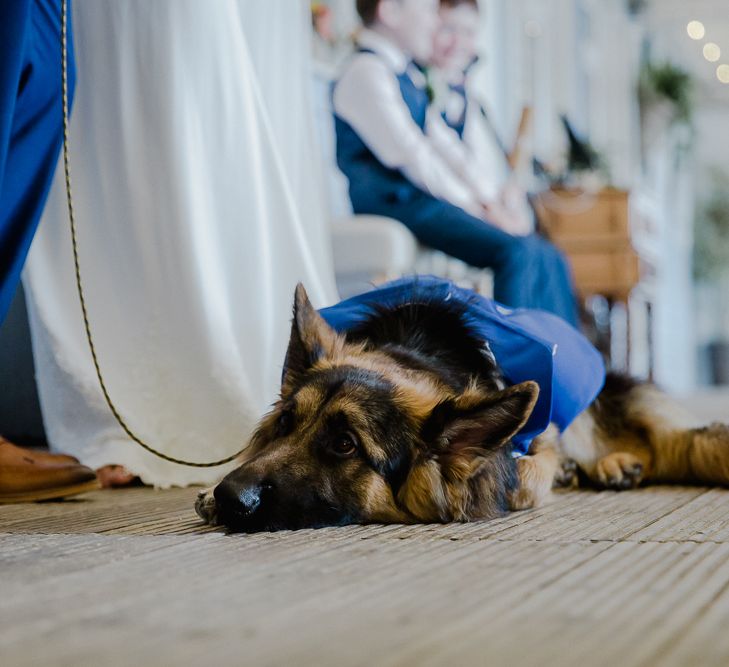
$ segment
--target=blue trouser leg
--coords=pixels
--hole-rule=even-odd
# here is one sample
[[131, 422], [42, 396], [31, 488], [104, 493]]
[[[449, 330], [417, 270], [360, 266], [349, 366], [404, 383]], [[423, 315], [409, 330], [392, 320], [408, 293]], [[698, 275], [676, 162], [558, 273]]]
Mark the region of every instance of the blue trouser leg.
[[575, 297], [569, 267], [564, 257], [551, 243], [535, 235], [527, 237], [512, 236], [452, 205], [418, 191], [409, 198], [399, 201], [395, 198], [374, 205], [372, 196], [352, 197], [356, 213], [370, 213], [392, 217], [404, 223], [424, 245], [436, 249], [476, 267], [493, 269], [494, 274], [494, 299], [511, 307], [539, 308], [557, 314], [572, 324], [577, 324]]
[[[60, 42], [61, 20], [61, 0], [1, 0], [0, 5], [0, 323], [4, 318], [13, 296], [48, 194], [62, 141], [61, 50]], [[69, 87], [72, 95], [74, 82], [73, 53], [69, 19]]]
[[574, 326], [578, 326], [578, 314], [571, 268], [568, 261], [561, 251], [548, 241], [538, 236], [530, 237], [536, 246], [535, 253], [540, 261], [539, 277], [536, 282], [539, 287], [535, 298], [543, 300], [542, 304], [537, 307], [559, 315]]

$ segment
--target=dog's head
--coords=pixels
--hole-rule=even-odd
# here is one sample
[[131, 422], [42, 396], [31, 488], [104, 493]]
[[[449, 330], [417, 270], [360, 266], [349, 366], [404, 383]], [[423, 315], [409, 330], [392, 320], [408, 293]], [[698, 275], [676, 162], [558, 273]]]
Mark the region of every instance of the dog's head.
[[229, 474], [214, 490], [215, 510], [219, 521], [234, 530], [246, 532], [376, 522], [390, 523], [437, 522], [494, 517], [505, 510], [506, 496], [515, 486], [514, 464], [507, 445], [529, 417], [538, 396], [537, 384], [529, 382], [496, 392], [483, 390], [475, 381], [463, 392], [453, 391], [427, 369], [414, 369], [382, 351], [351, 343], [334, 331], [311, 305], [302, 286], [296, 288], [294, 315], [280, 400], [258, 426], [240, 467]]

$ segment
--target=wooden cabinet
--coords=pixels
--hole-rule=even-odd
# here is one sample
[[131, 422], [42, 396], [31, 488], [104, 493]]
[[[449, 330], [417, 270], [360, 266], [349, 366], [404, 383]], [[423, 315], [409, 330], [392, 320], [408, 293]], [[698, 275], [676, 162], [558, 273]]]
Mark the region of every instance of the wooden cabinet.
[[[616, 367], [630, 370], [631, 342], [635, 342], [636, 333], [631, 330], [631, 314], [639, 302], [646, 315], [643, 319], [648, 322], [642, 342], [647, 347], [649, 362], [648, 375], [652, 375], [652, 336], [651, 325], [652, 301], [649, 289], [634, 290], [640, 284], [645, 284], [644, 278], [651, 275], [650, 261], [640, 257], [634, 245], [631, 227], [630, 196], [628, 192], [614, 189], [605, 189], [595, 193], [551, 189], [536, 196], [535, 205], [543, 233], [566, 253], [571, 263], [576, 287], [585, 303], [593, 296], [601, 296], [607, 299], [611, 313], [609, 329], [606, 334], [607, 340], [598, 339], [594, 341]], [[631, 294], [641, 294], [641, 299], [634, 298], [631, 310]], [[624, 326], [615, 327], [613, 322], [622, 320]]]
[[569, 256], [577, 288], [583, 296], [598, 294], [627, 303], [630, 292], [641, 281], [640, 260], [631, 243], [629, 205], [629, 193], [619, 190], [606, 189], [596, 193], [577, 192], [562, 190], [553, 190], [540, 194], [537, 199], [539, 220], [547, 236]]

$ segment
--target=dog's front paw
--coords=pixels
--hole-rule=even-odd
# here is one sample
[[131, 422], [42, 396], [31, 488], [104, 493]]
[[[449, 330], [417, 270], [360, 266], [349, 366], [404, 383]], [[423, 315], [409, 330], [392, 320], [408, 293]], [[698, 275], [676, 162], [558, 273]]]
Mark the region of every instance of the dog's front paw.
[[622, 452], [617, 452], [605, 456], [597, 462], [596, 473], [599, 483], [607, 489], [618, 490], [635, 489], [643, 480], [645, 471], [644, 466], [640, 459], [633, 454]]
[[218, 525], [216, 502], [213, 494], [214, 488], [210, 488], [199, 492], [195, 504], [195, 510], [199, 517], [205, 521], [209, 525]]
[[519, 481], [519, 488], [513, 492], [509, 500], [509, 506], [512, 511], [519, 511], [541, 507], [551, 499], [551, 479], [545, 476], [535, 457], [526, 455], [517, 459], [517, 469]]
[[578, 467], [576, 462], [572, 459], [567, 458], [560, 461], [560, 465], [556, 472], [553, 485], [557, 488], [573, 488], [578, 486]]

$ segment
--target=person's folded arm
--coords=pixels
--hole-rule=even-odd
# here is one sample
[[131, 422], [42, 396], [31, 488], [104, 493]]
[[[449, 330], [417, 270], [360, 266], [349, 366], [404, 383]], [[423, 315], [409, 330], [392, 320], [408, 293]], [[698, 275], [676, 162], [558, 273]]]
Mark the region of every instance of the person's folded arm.
[[442, 158], [449, 166], [466, 184], [472, 191], [474, 197], [482, 204], [487, 206], [499, 198], [499, 190], [496, 178], [490, 177], [486, 166], [482, 164], [454, 129], [447, 124], [436, 108], [431, 107], [428, 112], [426, 131], [434, 147]]
[[429, 139], [414, 121], [409, 110], [402, 97], [397, 79], [390, 68], [375, 55], [363, 54], [356, 58], [337, 85], [334, 94], [334, 111], [343, 120], [349, 123], [376, 157], [388, 168], [400, 170], [412, 183], [434, 196], [449, 202], [479, 217], [483, 217], [483, 209], [470, 186], [463, 181], [442, 158]]

